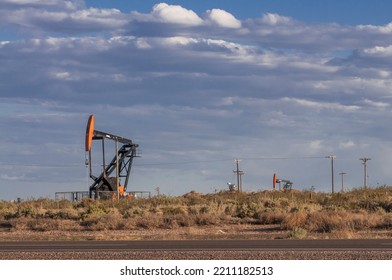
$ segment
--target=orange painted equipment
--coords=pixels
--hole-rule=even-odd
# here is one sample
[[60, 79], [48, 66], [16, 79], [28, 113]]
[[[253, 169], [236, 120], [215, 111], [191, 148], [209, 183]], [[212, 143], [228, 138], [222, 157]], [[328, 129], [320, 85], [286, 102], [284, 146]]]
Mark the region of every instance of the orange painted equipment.
[[273, 189], [276, 189], [276, 184], [277, 178], [275, 173], [274, 172], [273, 179]]
[[118, 192], [120, 197], [123, 197], [125, 193], [124, 186], [121, 186], [121, 184], [118, 188]]
[[94, 132], [94, 115], [90, 115], [87, 125], [86, 131], [85, 148], [86, 151], [90, 151], [91, 150], [93, 134]]

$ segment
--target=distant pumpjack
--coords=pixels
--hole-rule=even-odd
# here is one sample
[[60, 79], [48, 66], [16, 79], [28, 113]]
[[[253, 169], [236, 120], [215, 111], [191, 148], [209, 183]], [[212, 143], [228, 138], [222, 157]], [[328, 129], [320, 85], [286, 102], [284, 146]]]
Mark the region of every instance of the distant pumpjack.
[[[137, 156], [137, 149], [139, 145], [132, 142], [132, 140], [108, 133], [95, 130], [94, 115], [90, 115], [87, 125], [85, 143], [85, 149], [88, 154], [88, 159], [85, 163], [89, 165], [89, 173], [90, 177], [94, 182], [89, 186], [90, 198], [105, 198], [114, 197], [111, 195], [107, 195], [100, 196], [99, 192], [116, 192], [120, 198], [127, 195], [126, 191], [129, 180], [133, 158]], [[100, 175], [96, 176], [92, 175], [92, 144], [93, 140], [102, 140], [102, 171]], [[110, 163], [106, 166], [105, 157], [105, 139], [111, 140], [115, 141], [116, 148], [116, 152]], [[118, 150], [118, 143], [123, 144]], [[121, 179], [124, 179], [124, 183], [121, 185]]]
[[281, 189], [280, 184], [283, 183], [284, 183], [283, 189], [286, 190], [291, 190], [292, 188], [293, 182], [289, 181], [290, 180], [278, 179], [277, 177], [275, 173], [274, 172], [273, 179], [273, 187], [274, 191], [276, 188], [276, 184], [279, 183], [279, 190]]

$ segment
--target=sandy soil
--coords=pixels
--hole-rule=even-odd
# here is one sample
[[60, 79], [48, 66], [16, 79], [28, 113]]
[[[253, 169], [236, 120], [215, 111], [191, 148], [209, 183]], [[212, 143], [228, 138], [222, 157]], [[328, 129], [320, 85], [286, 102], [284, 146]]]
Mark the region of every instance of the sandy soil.
[[[0, 232], [0, 241], [59, 240], [177, 240], [218, 239], [283, 239], [292, 238], [289, 231], [282, 230], [278, 225], [261, 225], [240, 224], [236, 225], [209, 226], [191, 227], [181, 227], [173, 229], [148, 229], [126, 230], [81, 231], [42, 231], [20, 230], [2, 229]], [[305, 236], [293, 237], [297, 239], [303, 238], [308, 239], [340, 239], [377, 238], [392, 238], [392, 231], [382, 230], [377, 231], [361, 231], [357, 232], [347, 231], [337, 231], [329, 233], [312, 233]]]

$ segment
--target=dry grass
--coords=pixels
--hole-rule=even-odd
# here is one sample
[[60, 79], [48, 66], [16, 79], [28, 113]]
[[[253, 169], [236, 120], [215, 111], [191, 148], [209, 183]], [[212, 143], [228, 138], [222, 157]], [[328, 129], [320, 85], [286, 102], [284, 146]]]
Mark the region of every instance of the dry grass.
[[[260, 229], [269, 225], [273, 226], [276, 231], [276, 237], [280, 237], [280, 231], [286, 231], [285, 237], [300, 239], [323, 235], [333, 238], [357, 238], [361, 236], [360, 232], [366, 232], [367, 237], [373, 232], [389, 232], [392, 228], [392, 187], [382, 187], [377, 189], [364, 190], [358, 189], [342, 194], [331, 194], [303, 192], [298, 191], [292, 192], [267, 191], [252, 193], [223, 192], [215, 194], [202, 195], [194, 192], [182, 197], [154, 197], [150, 199], [143, 199], [112, 201], [96, 201], [88, 199], [79, 202], [57, 201], [46, 199], [33, 199], [19, 203], [0, 201], [0, 231], [15, 233], [23, 231], [38, 232], [44, 232], [61, 231], [65, 234], [78, 232], [137, 231], [171, 230], [171, 236], [190, 236], [199, 229], [212, 227], [218, 229], [232, 225], [239, 229], [239, 225], [257, 225]], [[258, 238], [257, 233], [252, 233], [253, 237]], [[175, 234], [186, 231], [189, 233]]]

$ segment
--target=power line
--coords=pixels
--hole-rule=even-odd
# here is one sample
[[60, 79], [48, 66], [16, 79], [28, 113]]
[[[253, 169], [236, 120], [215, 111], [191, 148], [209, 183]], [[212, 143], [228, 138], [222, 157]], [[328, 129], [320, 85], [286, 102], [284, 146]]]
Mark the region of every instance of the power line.
[[[171, 161], [165, 162], [160, 162], [134, 163], [134, 166], [150, 166], [173, 165], [193, 164], [202, 163], [227, 162], [232, 162], [233, 158], [229, 158], [223, 159], [198, 160]], [[241, 157], [241, 161], [262, 161], [285, 160], [302, 160], [325, 159], [325, 156], [275, 156], [270, 157], [266, 156], [264, 157]], [[0, 166], [8, 166], [31, 167], [54, 168], [66, 168], [81, 167], [86, 165], [83, 163], [59, 164], [43, 163], [44, 164], [36, 163], [27, 164], [25, 163], [17, 163], [13, 162], [11, 163], [1, 162]], [[338, 159], [341, 160], [353, 160], [348, 158]], [[103, 166], [99, 164], [95, 164], [96, 167]]]
[[[186, 161], [168, 162], [148, 163], [135, 163], [135, 166], [144, 166], [163, 165], [168, 165], [187, 164], [202, 163], [223, 162], [227, 162], [232, 161], [232, 158], [228, 159], [222, 159], [202, 160]], [[324, 159], [325, 157], [318, 156], [316, 157], [261, 157], [251, 158], [241, 157], [242, 162], [243, 161], [247, 160], [248, 161], [258, 160], [262, 161], [275, 160], [288, 160], [309, 159]]]

